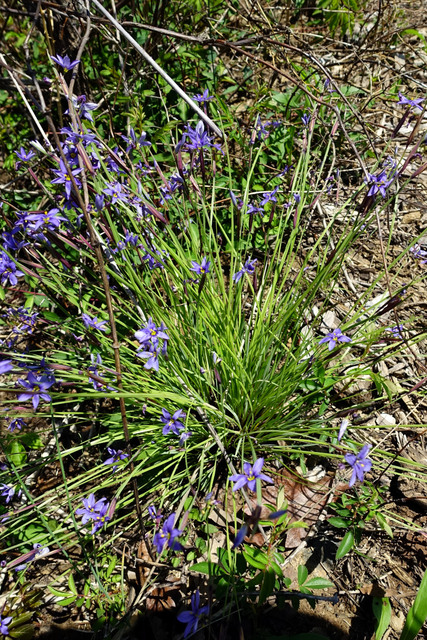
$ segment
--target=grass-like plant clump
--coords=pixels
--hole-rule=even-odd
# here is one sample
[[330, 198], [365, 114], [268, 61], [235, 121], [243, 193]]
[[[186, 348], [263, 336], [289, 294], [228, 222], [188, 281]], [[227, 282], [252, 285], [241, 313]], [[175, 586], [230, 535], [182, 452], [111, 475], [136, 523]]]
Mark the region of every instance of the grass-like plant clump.
[[[349, 100], [330, 78], [313, 69], [310, 91], [301, 89], [262, 96], [243, 124], [213, 80], [182, 97], [174, 95], [183, 118], [157, 124], [153, 117], [140, 127], [140, 118], [128, 111], [126, 132], [115, 129], [115, 117], [103, 112], [103, 102], [74, 93], [78, 70], [86, 61], [84, 39], [77, 56], [50, 51], [50, 91], [57, 96], [59, 118], [47, 108], [37, 77], [39, 109], [39, 140], [15, 148], [17, 176], [33, 181], [32, 207], [22, 211], [10, 193], [2, 200], [3, 230], [0, 251], [1, 342], [0, 365], [2, 398], [0, 532], [3, 567], [11, 588], [0, 609], [0, 634], [28, 639], [34, 632], [34, 615], [47, 604], [82, 614], [94, 631], [109, 637], [127, 628], [137, 607], [142, 614], [181, 604], [169, 629], [187, 637], [205, 626], [213, 637], [237, 637], [245, 615], [256, 628], [268, 599], [336, 602], [334, 582], [299, 565], [295, 582], [287, 576], [288, 535], [313, 525], [309, 510], [296, 518], [288, 486], [305, 486], [322, 505], [315, 515], [336, 534], [334, 559], [361, 552], [365, 529], [391, 537], [399, 527], [418, 529], [389, 501], [384, 477], [408, 477], [425, 483], [425, 465], [390, 446], [390, 429], [359, 420], [366, 407], [389, 407], [400, 393], [379, 369], [379, 363], [416, 348], [425, 336], [400, 323], [395, 311], [413, 285], [421, 280], [427, 254], [415, 237], [394, 253], [388, 251], [393, 227], [383, 225], [388, 208], [426, 167], [409, 165], [419, 152], [416, 120], [405, 151], [395, 153], [391, 139], [375, 158], [360, 150], [363, 133], [349, 133]], [[348, 257], [375, 237], [383, 265], [364, 289], [357, 292], [347, 272]], [[425, 578], [401, 638], [414, 638], [424, 616]], [[400, 128], [420, 114], [420, 100], [390, 94], [401, 114]], [[345, 186], [337, 167], [337, 156], [345, 146], [357, 168]], [[384, 596], [383, 608], [374, 603], [378, 638], [390, 623], [389, 599]], [[414, 277], [402, 286], [399, 273], [410, 264]], [[49, 567], [48, 580], [39, 581], [41, 568]], [[160, 95], [170, 98], [161, 81]]]

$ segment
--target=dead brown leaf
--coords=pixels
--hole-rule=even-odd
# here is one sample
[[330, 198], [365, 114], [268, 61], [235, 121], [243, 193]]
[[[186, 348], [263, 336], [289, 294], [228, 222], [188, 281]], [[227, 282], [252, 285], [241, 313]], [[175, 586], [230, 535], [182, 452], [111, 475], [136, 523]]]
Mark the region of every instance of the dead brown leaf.
[[[298, 475], [296, 472], [292, 473], [285, 468], [279, 470], [279, 475], [276, 482], [279, 486], [283, 486], [285, 490], [285, 496], [288, 502], [288, 514], [291, 524], [297, 522], [301, 521], [310, 527], [316, 523], [328, 500], [328, 488], [331, 482], [331, 477], [325, 476], [316, 482], [312, 482]], [[308, 532], [307, 528], [298, 527], [288, 530], [285, 543], [287, 548], [296, 548], [306, 536]]]
[[175, 608], [176, 608], [175, 600], [171, 596], [173, 593], [178, 596], [179, 590], [174, 586], [167, 586], [165, 587], [154, 587], [147, 593], [146, 604], [146, 609], [150, 611], [161, 612]]

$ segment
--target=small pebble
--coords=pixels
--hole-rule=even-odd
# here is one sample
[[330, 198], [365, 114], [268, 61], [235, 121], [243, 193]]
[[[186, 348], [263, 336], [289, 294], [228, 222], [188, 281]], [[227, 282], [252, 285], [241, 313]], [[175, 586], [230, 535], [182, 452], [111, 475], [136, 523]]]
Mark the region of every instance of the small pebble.
[[380, 426], [389, 426], [394, 425], [396, 424], [396, 420], [392, 415], [384, 413], [380, 413], [376, 420], [376, 424]]

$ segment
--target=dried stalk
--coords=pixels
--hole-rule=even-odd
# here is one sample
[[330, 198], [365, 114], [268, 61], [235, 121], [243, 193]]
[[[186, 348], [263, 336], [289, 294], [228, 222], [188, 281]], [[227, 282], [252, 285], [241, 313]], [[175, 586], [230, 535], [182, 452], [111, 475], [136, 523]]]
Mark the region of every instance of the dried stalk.
[[218, 127], [204, 112], [155, 61], [136, 41], [122, 26], [97, 0], [91, 0], [101, 13], [103, 13], [114, 26], [132, 45], [143, 57], [166, 81], [179, 95], [198, 115], [205, 123], [209, 127], [223, 140], [225, 136]]

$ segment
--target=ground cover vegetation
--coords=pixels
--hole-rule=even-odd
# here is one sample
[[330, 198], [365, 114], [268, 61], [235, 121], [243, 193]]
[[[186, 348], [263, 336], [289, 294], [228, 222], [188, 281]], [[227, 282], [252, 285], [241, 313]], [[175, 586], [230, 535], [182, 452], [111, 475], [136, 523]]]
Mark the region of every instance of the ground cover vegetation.
[[[425, 324], [421, 314], [427, 249], [421, 225], [401, 230], [402, 215], [423, 207], [425, 148], [423, 81], [408, 67], [395, 73], [385, 50], [426, 52], [424, 34], [395, 3], [287, 2], [283, 7], [241, 2], [184, 2], [60, 3], [15, 1], [3, 8], [0, 99], [1, 129], [0, 364], [0, 546], [1, 556], [0, 637], [29, 638], [80, 630], [98, 638], [169, 637], [256, 638], [416, 638], [427, 616], [425, 544]], [[396, 541], [412, 554], [413, 576], [402, 593], [384, 570], [382, 555], [396, 550]], [[410, 368], [405, 382], [390, 374]]]

